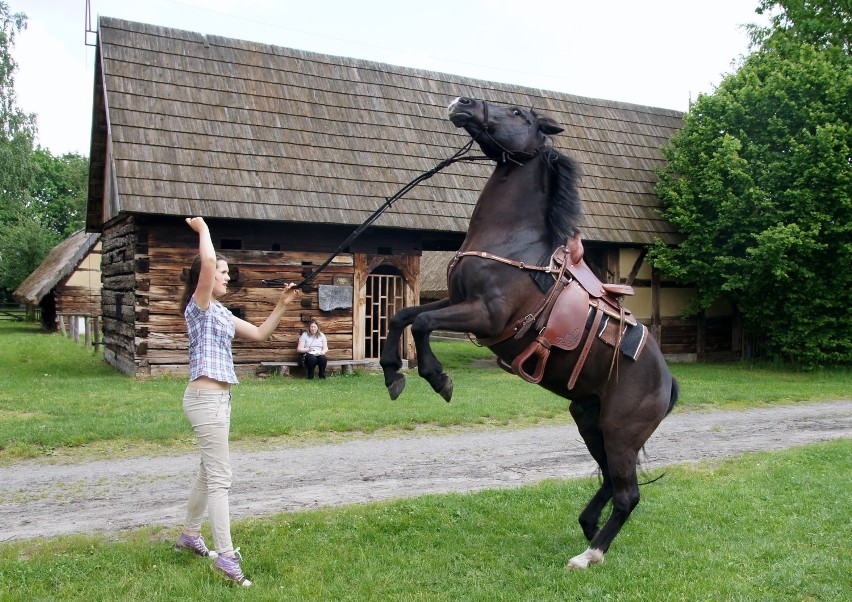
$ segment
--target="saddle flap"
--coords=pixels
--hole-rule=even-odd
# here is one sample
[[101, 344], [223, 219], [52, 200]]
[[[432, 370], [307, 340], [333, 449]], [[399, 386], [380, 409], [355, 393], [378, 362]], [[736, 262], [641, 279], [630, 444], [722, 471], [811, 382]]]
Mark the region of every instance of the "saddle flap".
[[544, 330], [541, 334], [551, 345], [570, 352], [578, 346], [583, 336], [587, 317], [589, 310], [589, 294], [575, 281], [571, 281], [559, 295], [553, 307]]

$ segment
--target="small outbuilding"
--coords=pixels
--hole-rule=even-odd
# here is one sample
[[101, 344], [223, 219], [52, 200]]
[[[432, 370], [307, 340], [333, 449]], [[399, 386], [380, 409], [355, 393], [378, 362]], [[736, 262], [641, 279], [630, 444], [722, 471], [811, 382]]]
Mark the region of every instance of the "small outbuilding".
[[101, 314], [101, 252], [100, 235], [79, 230], [53, 248], [42, 262], [18, 287], [13, 293], [15, 300], [29, 307], [40, 309], [42, 326], [48, 330], [62, 329], [63, 333], [80, 331], [79, 324], [84, 321], [83, 330], [87, 327], [99, 330], [98, 321]]

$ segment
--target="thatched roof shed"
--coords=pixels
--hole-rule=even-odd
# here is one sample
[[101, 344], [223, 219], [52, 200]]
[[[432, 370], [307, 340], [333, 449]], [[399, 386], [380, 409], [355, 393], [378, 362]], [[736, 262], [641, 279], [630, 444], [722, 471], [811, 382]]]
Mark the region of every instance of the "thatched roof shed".
[[447, 296], [447, 269], [455, 253], [448, 251], [425, 252], [421, 259], [421, 277], [420, 292], [421, 302], [428, 300], [436, 300]]
[[[443, 159], [469, 140], [446, 119], [446, 105], [459, 95], [533, 107], [559, 121], [567, 130], [554, 139], [555, 145], [579, 161], [585, 174], [580, 186], [586, 214], [583, 230], [585, 240], [644, 246], [658, 237], [669, 243], [677, 241], [673, 226], [658, 218], [654, 169], [663, 165], [660, 149], [682, 123], [681, 112], [583, 97], [296, 50], [102, 17], [99, 28], [87, 230], [96, 231], [121, 214], [188, 215], [281, 222], [358, 225], [405, 183]], [[423, 231], [423, 250], [457, 249], [491, 165], [456, 165], [414, 189], [377, 222], [376, 227]]]
[[93, 249], [100, 239], [100, 235], [96, 233], [89, 233], [79, 230], [52, 249], [36, 270], [31, 273], [18, 287], [13, 293], [13, 297], [21, 303], [38, 306], [44, 296], [51, 292], [55, 287], [74, 272]]

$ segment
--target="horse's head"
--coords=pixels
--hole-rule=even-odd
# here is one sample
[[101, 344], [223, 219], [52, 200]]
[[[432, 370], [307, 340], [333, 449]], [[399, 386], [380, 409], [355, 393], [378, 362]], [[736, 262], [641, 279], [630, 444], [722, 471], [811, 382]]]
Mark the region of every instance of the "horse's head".
[[538, 157], [548, 169], [536, 171], [534, 177], [545, 178], [535, 189], [547, 191], [547, 222], [551, 237], [551, 250], [578, 234], [582, 214], [581, 203], [577, 186], [578, 170], [576, 163], [549, 145], [549, 136], [562, 132], [562, 128], [552, 119], [520, 107], [491, 104], [481, 100], [459, 97], [448, 106], [449, 118], [455, 126], [464, 128], [473, 140], [477, 142], [485, 155], [501, 164], [513, 163], [524, 164], [533, 157]]
[[539, 115], [533, 111], [516, 106], [493, 105], [482, 100], [458, 97], [448, 107], [450, 121], [457, 127], [463, 127], [479, 145], [484, 154], [498, 161], [502, 161], [508, 158], [520, 161], [533, 155], [546, 144], [548, 136], [562, 132], [563, 128], [550, 118]]

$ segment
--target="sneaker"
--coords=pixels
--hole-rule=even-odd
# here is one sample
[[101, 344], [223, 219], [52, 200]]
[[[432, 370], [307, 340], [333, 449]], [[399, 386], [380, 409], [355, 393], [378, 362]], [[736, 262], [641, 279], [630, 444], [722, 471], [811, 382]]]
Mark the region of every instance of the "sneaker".
[[217, 559], [217, 553], [208, 549], [201, 535], [191, 536], [181, 533], [180, 537], [174, 547], [176, 551], [180, 552], [184, 550], [189, 550], [198, 555], [204, 557], [208, 557], [213, 559]]
[[220, 573], [225, 579], [243, 587], [250, 587], [252, 582], [245, 577], [240, 567], [240, 563], [242, 558], [239, 552], [239, 547], [234, 552], [234, 556], [232, 557], [221, 555], [218, 556], [215, 562], [211, 567], [214, 571]]

